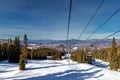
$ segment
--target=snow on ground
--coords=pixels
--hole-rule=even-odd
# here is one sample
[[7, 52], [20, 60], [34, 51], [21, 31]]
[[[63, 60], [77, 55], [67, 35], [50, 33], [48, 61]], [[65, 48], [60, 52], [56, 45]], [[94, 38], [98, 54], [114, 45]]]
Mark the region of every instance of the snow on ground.
[[1, 80], [17, 80], [15, 79], [20, 80], [20, 79], [23, 80], [120, 80], [120, 72], [118, 71], [110, 71], [108, 67], [108, 63], [106, 62], [105, 62], [98, 60], [92, 65], [88, 64], [78, 64], [74, 62], [70, 61], [70, 64], [68, 64], [68, 60], [55, 61], [53, 60], [28, 60], [28, 62], [26, 66], [26, 70], [24, 71], [20, 71], [18, 65], [19, 64], [11, 64], [7, 63], [7, 61], [0, 62], [0, 76]]

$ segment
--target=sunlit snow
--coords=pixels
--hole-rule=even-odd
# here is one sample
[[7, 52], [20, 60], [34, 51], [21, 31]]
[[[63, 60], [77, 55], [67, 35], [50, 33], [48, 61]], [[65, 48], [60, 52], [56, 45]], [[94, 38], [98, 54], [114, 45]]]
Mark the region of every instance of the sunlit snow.
[[93, 65], [82, 63], [83, 64], [79, 64], [75, 62], [70, 61], [70, 64], [68, 64], [68, 60], [66, 60], [68, 59], [59, 61], [51, 60], [28, 60], [28, 63], [26, 65], [26, 70], [24, 71], [20, 71], [19, 68], [18, 64], [11, 64], [6, 61], [4, 61], [0, 62], [0, 78], [4, 80], [4, 79], [7, 80], [5, 79], [13, 80], [20, 79], [24, 80], [22, 79], [29, 80], [120, 80], [120, 72], [118, 71], [110, 71], [108, 65], [108, 63], [107, 62], [103, 62], [99, 60], [97, 60]]

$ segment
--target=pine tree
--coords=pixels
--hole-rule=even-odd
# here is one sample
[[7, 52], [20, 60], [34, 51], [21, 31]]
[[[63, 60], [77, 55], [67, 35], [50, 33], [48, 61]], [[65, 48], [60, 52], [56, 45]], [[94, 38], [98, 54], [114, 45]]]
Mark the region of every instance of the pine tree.
[[77, 53], [79, 51], [75, 51], [77, 52], [73, 52], [71, 55], [71, 59], [74, 61], [77, 61]]
[[25, 70], [25, 64], [27, 61], [27, 54], [28, 56], [27, 51], [27, 35], [25, 33], [24, 38], [24, 43], [23, 41], [24, 45], [21, 49], [20, 59], [19, 64], [19, 69], [21, 70]]
[[3, 43], [1, 46], [1, 60], [7, 60], [8, 56], [7, 58], [7, 48], [8, 44], [7, 43]]
[[119, 67], [118, 67], [120, 70], [120, 47], [118, 47], [119, 51], [118, 49], [118, 63]]
[[31, 61], [33, 59], [33, 55], [34, 51], [33, 48], [32, 48], [30, 56], [31, 56]]
[[26, 60], [25, 61], [27, 64], [27, 54], [28, 56], [27, 51], [27, 44], [28, 46], [27, 42], [28, 38], [27, 40], [27, 35], [25, 33], [24, 38], [24, 46], [25, 52], [24, 50]]
[[27, 36], [25, 33], [24, 38], [24, 46], [27, 47], [27, 39], [28, 41]]
[[7, 49], [8, 55], [8, 61], [11, 62], [11, 43], [9, 38], [8, 40], [8, 45]]
[[117, 71], [119, 66], [118, 65], [117, 50], [116, 44], [117, 46], [115, 38], [113, 38], [112, 43], [111, 51], [109, 55], [109, 61], [110, 69], [113, 70]]
[[83, 56], [84, 52], [83, 50], [78, 50], [77, 57], [77, 62], [79, 63], [83, 63], [84, 62], [83, 58], [84, 60]]
[[120, 69], [120, 52], [118, 55], [118, 69]]
[[23, 48], [25, 47], [21, 48], [21, 52], [20, 56], [19, 67], [20, 70], [25, 70], [25, 60], [26, 58], [24, 52], [25, 52], [25, 48]]
[[8, 55], [8, 59], [10, 63], [19, 63], [20, 53], [20, 42], [19, 37], [20, 36], [16, 37], [15, 36], [14, 43], [11, 38], [8, 40], [8, 46], [7, 51]]

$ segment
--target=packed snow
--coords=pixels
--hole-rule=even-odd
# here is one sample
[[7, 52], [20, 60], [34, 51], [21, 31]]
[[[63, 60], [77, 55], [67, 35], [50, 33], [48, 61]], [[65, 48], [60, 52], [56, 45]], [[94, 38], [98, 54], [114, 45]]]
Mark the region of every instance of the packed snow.
[[6, 61], [4, 61], [0, 62], [0, 79], [3, 80], [17, 80], [15, 79], [20, 80], [20, 79], [23, 80], [120, 80], [120, 72], [118, 71], [110, 71], [108, 65], [108, 64], [109, 63], [98, 60], [95, 60], [97, 61], [93, 63], [93, 65], [83, 63], [81, 64], [75, 63], [77, 62], [70, 61], [70, 63], [69, 64], [67, 59], [65, 60], [58, 61], [52, 60], [28, 60], [28, 63], [26, 65], [26, 70], [23, 71], [19, 70], [19, 65], [17, 64], [11, 64]]

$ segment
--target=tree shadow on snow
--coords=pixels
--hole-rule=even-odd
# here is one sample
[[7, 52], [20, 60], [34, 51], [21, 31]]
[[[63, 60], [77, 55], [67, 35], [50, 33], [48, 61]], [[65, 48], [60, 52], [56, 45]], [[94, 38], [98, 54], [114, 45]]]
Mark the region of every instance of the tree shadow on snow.
[[[84, 80], [88, 78], [98, 78], [104, 75], [104, 74], [97, 75], [96, 77], [95, 74], [99, 73], [99, 72], [101, 72], [101, 70], [96, 70], [96, 71], [91, 72], [89, 71], [90, 69], [87, 70], [85, 71], [85, 70], [68, 70], [64, 72], [54, 73], [53, 74], [49, 74], [44, 76], [37, 76], [37, 77], [28, 78], [23, 80]], [[87, 71], [87, 72], [86, 71]]]
[[42, 67], [37, 67], [31, 68], [33, 67], [26, 68], [26, 70], [32, 70], [39, 69], [48, 68], [55, 67], [66, 66], [64, 65], [56, 65], [52, 66], [48, 66]]
[[94, 61], [92, 65], [97, 66], [95, 67], [106, 68], [110, 65], [109, 64], [105, 64], [101, 62], [98, 62]]
[[0, 73], [5, 73], [13, 71], [14, 70], [11, 70], [7, 71], [0, 71]]

